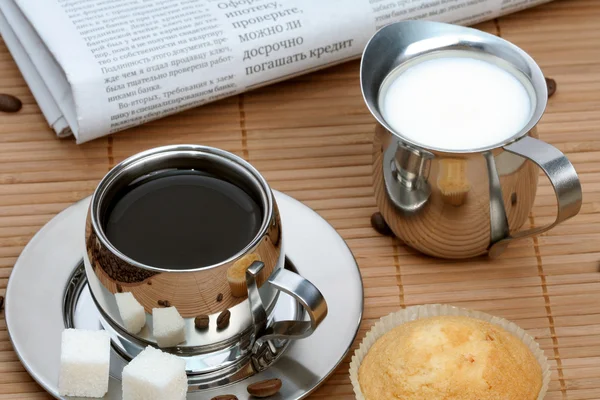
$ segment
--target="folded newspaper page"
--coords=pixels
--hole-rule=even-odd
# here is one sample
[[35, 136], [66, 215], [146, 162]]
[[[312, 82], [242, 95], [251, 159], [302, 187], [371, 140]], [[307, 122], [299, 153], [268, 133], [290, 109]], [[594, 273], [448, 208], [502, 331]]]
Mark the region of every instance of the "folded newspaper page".
[[368, 40], [376, 30], [392, 22], [409, 19], [422, 19], [469, 25], [544, 3], [551, 0], [44, 0], [0, 0], [0, 32], [49, 123], [59, 136], [72, 135], [80, 143], [229, 96], [359, 57]]

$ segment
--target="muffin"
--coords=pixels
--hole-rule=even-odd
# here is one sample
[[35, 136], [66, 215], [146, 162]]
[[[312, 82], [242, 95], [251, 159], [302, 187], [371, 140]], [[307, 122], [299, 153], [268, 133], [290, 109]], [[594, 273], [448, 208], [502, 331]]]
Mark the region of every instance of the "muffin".
[[440, 161], [440, 171], [438, 179], [438, 185], [443, 201], [447, 204], [455, 206], [463, 205], [466, 200], [471, 187], [466, 175], [467, 161], [462, 159], [444, 159]]
[[448, 306], [434, 306], [413, 307], [382, 319], [368, 334], [353, 358], [351, 366], [351, 376], [357, 399], [376, 400], [396, 399], [425, 400], [536, 400], [543, 398], [549, 381], [549, 366], [538, 345], [521, 329], [507, 321], [481, 313], [472, 312]]
[[261, 261], [260, 256], [256, 253], [252, 253], [244, 256], [234, 263], [227, 271], [227, 278], [232, 296], [240, 298], [247, 296], [246, 270], [256, 261]]

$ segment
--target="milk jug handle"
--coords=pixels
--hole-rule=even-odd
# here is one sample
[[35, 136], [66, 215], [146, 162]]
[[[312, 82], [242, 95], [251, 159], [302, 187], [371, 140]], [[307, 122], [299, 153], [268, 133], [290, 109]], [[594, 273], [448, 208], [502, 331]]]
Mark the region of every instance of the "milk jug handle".
[[564, 154], [552, 145], [529, 136], [526, 136], [504, 147], [506, 151], [526, 158], [534, 162], [542, 169], [549, 179], [554, 189], [557, 200], [557, 215], [555, 221], [547, 225], [517, 232], [492, 244], [488, 251], [489, 256], [495, 257], [502, 253], [508, 244], [513, 240], [526, 238], [542, 234], [562, 222], [576, 215], [580, 210], [582, 202], [582, 190], [580, 181], [574, 167]]

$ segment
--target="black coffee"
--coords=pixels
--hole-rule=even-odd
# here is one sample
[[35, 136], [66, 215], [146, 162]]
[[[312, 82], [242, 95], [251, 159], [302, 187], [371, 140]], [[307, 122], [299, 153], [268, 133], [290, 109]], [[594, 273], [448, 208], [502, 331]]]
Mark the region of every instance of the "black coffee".
[[261, 209], [255, 200], [241, 188], [233, 184], [205, 173], [194, 171], [167, 171], [158, 173], [129, 186], [109, 210], [104, 226], [107, 239], [122, 253], [137, 261], [150, 266], [172, 269], [190, 269], [208, 266], [225, 260], [237, 253], [252, 241], [260, 228], [262, 217]]

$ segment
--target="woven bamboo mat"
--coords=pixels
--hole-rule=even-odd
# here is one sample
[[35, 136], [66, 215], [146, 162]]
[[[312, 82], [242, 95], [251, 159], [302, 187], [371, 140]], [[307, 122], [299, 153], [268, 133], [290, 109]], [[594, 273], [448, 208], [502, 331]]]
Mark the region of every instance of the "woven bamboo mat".
[[[540, 125], [540, 137], [566, 152], [579, 171], [584, 191], [584, 204], [580, 215], [541, 237], [513, 245], [502, 258], [493, 262], [483, 259], [462, 262], [437, 260], [420, 256], [397, 240], [377, 235], [369, 226], [369, 217], [376, 209], [371, 187], [371, 150], [373, 122], [362, 102], [358, 79], [358, 62], [353, 62], [200, 108], [80, 146], [53, 136], [4, 45], [0, 43], [0, 91], [18, 95], [25, 103], [23, 110], [15, 115], [0, 115], [0, 294], [4, 294], [11, 268], [30, 237], [59, 211], [91, 193], [97, 182], [115, 162], [146, 148], [173, 143], [199, 143], [223, 148], [247, 158], [264, 174], [273, 187], [287, 193], [311, 206], [330, 222], [348, 242], [358, 260], [365, 283], [365, 311], [359, 339], [377, 318], [407, 305], [442, 302], [489, 312], [515, 321], [537, 338], [551, 360], [553, 370], [551, 387], [547, 399], [600, 399], [600, 136], [600, 2], [596, 0], [563, 0], [480, 25], [481, 29], [498, 34], [524, 48], [540, 63], [546, 75], [556, 78], [559, 87]], [[43, 399], [50, 398], [28, 375], [10, 346], [4, 318], [0, 314], [0, 399]], [[311, 398], [354, 399], [347, 375], [349, 356], [333, 376]], [[544, 178], [529, 223], [535, 225], [549, 223], [555, 211], [555, 200], [549, 183]]]

